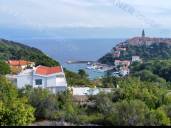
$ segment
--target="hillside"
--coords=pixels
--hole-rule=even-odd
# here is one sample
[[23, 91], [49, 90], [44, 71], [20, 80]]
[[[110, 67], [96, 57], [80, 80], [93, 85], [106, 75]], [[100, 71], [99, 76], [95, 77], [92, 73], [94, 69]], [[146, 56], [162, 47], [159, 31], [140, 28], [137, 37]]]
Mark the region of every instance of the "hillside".
[[18, 59], [22, 59], [26, 60], [33, 61], [37, 64], [35, 65], [39, 65], [52, 66], [59, 65], [59, 63], [46, 55], [41, 51], [35, 48], [24, 45], [16, 42], [10, 41], [4, 39], [0, 39], [0, 58], [1, 60]]
[[118, 44], [114, 47], [112, 49], [110, 53], [108, 53], [98, 60], [101, 63], [113, 65], [115, 63], [113, 63], [115, 59], [126, 60], [131, 60], [132, 56], [141, 56], [139, 57], [143, 59], [143, 61], [145, 61], [157, 59], [170, 59], [171, 57], [171, 39], [167, 38], [159, 38], [141, 37], [134, 37]]

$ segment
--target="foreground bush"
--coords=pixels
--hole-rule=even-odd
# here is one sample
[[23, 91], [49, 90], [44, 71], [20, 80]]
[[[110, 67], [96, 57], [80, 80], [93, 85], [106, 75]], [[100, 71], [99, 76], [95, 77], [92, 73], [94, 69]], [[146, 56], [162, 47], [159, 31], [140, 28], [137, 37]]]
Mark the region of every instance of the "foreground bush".
[[12, 126], [17, 125], [15, 126], [22, 125], [27, 125], [31, 123], [35, 120], [34, 115], [34, 111], [35, 111], [33, 107], [27, 103], [27, 98], [18, 98], [18, 92], [14, 85], [13, 85], [7, 80], [3, 77], [0, 77], [0, 124], [1, 126], [12, 125]]

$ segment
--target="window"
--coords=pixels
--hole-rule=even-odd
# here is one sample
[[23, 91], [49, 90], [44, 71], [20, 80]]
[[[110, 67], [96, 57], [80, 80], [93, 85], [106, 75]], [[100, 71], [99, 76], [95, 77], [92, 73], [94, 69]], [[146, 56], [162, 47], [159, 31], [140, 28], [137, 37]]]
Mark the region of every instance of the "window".
[[36, 79], [35, 81], [36, 85], [42, 85], [42, 79]]

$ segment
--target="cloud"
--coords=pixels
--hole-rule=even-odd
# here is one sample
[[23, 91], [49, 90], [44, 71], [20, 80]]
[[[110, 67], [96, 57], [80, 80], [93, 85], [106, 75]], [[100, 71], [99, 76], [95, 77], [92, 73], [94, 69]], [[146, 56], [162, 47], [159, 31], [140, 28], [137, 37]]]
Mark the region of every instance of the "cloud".
[[[49, 29], [63, 27], [121, 27], [119, 26], [126, 27], [131, 27], [135, 28], [140, 27], [150, 27], [148, 23], [154, 21], [157, 23], [161, 24], [162, 27], [171, 27], [171, 18], [167, 17], [170, 16], [169, 9], [170, 11], [171, 4], [170, 0], [166, 0], [163, 3], [163, 0], [158, 0], [156, 3], [156, 0], [133, 0], [135, 1], [130, 0], [12, 0], [14, 1], [8, 0], [0, 0], [0, 15], [2, 20], [0, 20], [0, 26], [4, 25], [11, 26], [22, 26], [37, 29]], [[134, 8], [136, 13], [137, 11], [146, 18], [140, 19], [126, 11], [114, 5], [114, 1], [118, 1], [121, 3]]]

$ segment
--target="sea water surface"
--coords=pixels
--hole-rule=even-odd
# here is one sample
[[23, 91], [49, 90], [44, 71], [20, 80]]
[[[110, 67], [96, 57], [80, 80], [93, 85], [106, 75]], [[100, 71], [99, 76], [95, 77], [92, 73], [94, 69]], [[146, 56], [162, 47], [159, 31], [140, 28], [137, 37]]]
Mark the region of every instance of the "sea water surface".
[[47, 55], [60, 62], [63, 66], [64, 67], [72, 71], [77, 72], [78, 72], [79, 69], [84, 69], [87, 73], [88, 74], [90, 79], [95, 79], [100, 77], [104, 75], [104, 72], [100, 72], [93, 70], [86, 69], [87, 65], [85, 64], [67, 64], [66, 62], [69, 60], [73, 60], [78, 61], [82, 60], [83, 61], [95, 61], [97, 60], [108, 52], [110, 52], [113, 47], [118, 43], [124, 40], [125, 39], [22, 39], [18, 40], [15, 40], [30, 46], [35, 47], [41, 50], [47, 54]]

